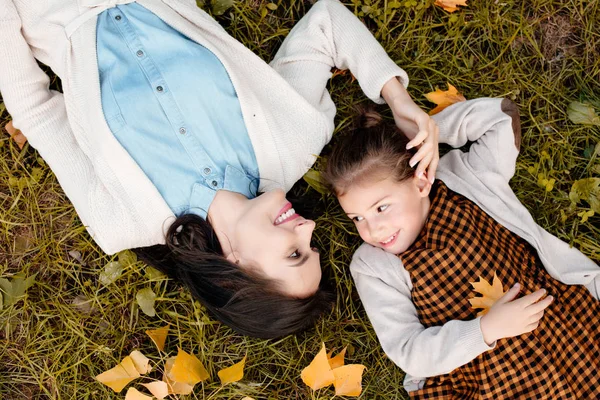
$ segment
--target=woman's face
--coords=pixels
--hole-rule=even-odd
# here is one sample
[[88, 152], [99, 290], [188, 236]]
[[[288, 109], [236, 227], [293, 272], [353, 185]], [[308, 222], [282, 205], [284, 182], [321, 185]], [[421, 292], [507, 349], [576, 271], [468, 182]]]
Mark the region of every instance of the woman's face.
[[231, 262], [236, 262], [243, 268], [257, 269], [265, 276], [278, 282], [282, 290], [291, 296], [306, 297], [317, 291], [321, 277], [320, 259], [317, 250], [311, 247], [311, 240], [315, 222], [304, 218], [295, 213], [290, 202], [285, 198], [285, 194], [281, 189], [264, 193], [253, 199], [240, 198], [238, 194], [227, 192], [225, 200], [229, 206], [227, 224], [213, 224], [225, 255]]

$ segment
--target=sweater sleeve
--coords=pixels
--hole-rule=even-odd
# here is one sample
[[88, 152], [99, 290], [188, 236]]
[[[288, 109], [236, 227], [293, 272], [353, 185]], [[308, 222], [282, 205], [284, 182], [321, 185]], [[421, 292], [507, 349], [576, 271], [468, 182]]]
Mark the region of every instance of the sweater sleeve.
[[463, 160], [475, 171], [491, 171], [501, 176], [507, 183], [515, 173], [516, 160], [519, 153], [521, 138], [521, 131], [518, 107], [512, 101], [505, 99], [482, 98], [454, 104], [433, 117], [440, 129], [439, 141], [455, 147], [460, 147], [470, 142], [474, 142], [468, 151], [462, 155]]
[[351, 263], [351, 270], [359, 295], [383, 349], [390, 359], [411, 376], [424, 378], [444, 374], [466, 364], [484, 352], [493, 348], [485, 343], [480, 327], [480, 318], [468, 321], [452, 320], [441, 326], [426, 328], [420, 323], [417, 312], [411, 298], [412, 286], [408, 272], [404, 269], [399, 257], [379, 249], [363, 244], [355, 254]]
[[365, 95], [376, 103], [383, 104], [384, 100], [381, 96], [381, 91], [385, 83], [396, 76], [406, 88], [408, 84], [408, 77], [405, 71], [396, 65], [362, 22], [351, 12], [337, 0], [319, 0], [294, 27], [284, 41], [270, 65], [302, 95], [312, 104], [323, 111], [332, 111], [335, 115], [335, 108], [326, 89], [326, 85], [331, 76], [333, 67], [344, 70], [349, 69], [358, 81]]

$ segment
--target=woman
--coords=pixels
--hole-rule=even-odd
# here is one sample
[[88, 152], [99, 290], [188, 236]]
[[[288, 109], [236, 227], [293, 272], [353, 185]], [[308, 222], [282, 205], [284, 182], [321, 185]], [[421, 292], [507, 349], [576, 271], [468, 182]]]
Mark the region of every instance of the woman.
[[[397, 123], [412, 139], [412, 145], [423, 145], [413, 160], [432, 177], [438, 161], [436, 124], [414, 104], [405, 90], [408, 80], [406, 73], [392, 62], [366, 28], [337, 0], [319, 0], [289, 34], [270, 66], [235, 40], [191, 0], [47, 0], [0, 0], [0, 91], [13, 120], [53, 170], [91, 236], [108, 255], [133, 247], [143, 260], [183, 282], [217, 318], [243, 334], [274, 338], [306, 328], [327, 307], [329, 295], [319, 288], [321, 274], [318, 253], [309, 245], [314, 223], [295, 214], [284, 194], [309, 168], [332, 135], [335, 107], [325, 87], [333, 68], [350, 69], [370, 99], [391, 105]], [[64, 94], [48, 90], [48, 78], [39, 68], [35, 59], [49, 65], [62, 81]]]

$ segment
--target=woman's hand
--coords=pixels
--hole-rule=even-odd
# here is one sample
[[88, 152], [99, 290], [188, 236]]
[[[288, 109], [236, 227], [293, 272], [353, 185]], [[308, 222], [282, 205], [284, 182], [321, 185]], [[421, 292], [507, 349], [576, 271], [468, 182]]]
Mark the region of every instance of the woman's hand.
[[407, 150], [413, 147], [419, 148], [416, 154], [411, 158], [410, 163], [411, 167], [419, 163], [415, 175], [420, 178], [426, 172], [429, 180], [432, 184], [435, 178], [435, 174], [439, 160], [439, 129], [433, 119], [418, 106], [414, 102], [402, 84], [395, 78], [391, 78], [384, 86], [382, 90], [382, 95], [391, 109], [397, 126], [401, 129], [410, 140], [407, 146]]
[[510, 337], [514, 337], [534, 330], [538, 327], [540, 319], [543, 317], [544, 311], [553, 301], [553, 297], [549, 296], [542, 300], [539, 300], [545, 295], [546, 291], [542, 289], [514, 301], [520, 290], [519, 284], [516, 284], [490, 308], [489, 312], [482, 317], [480, 322], [484, 340], [489, 346], [498, 339]]

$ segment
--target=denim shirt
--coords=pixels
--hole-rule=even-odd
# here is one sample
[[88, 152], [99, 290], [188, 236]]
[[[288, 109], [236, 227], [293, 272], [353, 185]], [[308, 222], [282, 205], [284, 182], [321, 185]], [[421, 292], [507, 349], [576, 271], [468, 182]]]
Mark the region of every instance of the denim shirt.
[[103, 112], [108, 125], [115, 136], [157, 188], [175, 215], [186, 212], [195, 213], [205, 218], [217, 190], [224, 189], [240, 193], [249, 198], [256, 197], [259, 180], [258, 165], [244, 122], [238, 97], [226, 70], [217, 57], [204, 47], [184, 36], [139, 4], [132, 3], [108, 9], [99, 15], [97, 25], [97, 51]]

